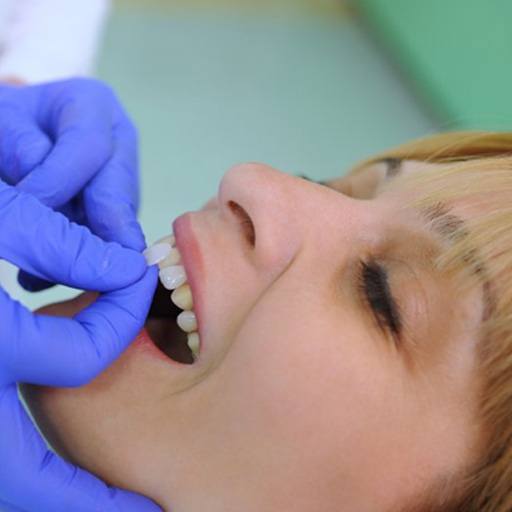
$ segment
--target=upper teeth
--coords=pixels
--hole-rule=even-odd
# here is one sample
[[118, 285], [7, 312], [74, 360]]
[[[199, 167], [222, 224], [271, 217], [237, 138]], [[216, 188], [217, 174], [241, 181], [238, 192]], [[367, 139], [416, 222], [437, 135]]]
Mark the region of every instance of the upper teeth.
[[167, 243], [155, 243], [154, 245], [146, 249], [143, 253], [146, 259], [148, 265], [153, 265], [159, 263], [168, 257], [171, 250], [171, 246]]
[[173, 290], [185, 283], [187, 280], [184, 267], [180, 265], [162, 266], [162, 263], [159, 264], [161, 269], [159, 273], [160, 280], [164, 287], [169, 290]]
[[193, 303], [191, 290], [186, 277], [184, 266], [177, 264], [181, 262], [181, 256], [178, 250], [175, 246], [175, 239], [172, 235], [160, 240], [143, 252], [148, 265], [158, 264], [160, 269], [159, 275], [162, 285], [169, 290], [174, 290], [171, 295], [171, 300], [184, 311], [177, 316], [177, 323], [180, 328], [187, 333], [187, 341], [188, 345], [196, 358], [199, 352], [200, 340], [197, 330], [197, 323], [196, 316], [193, 310]]
[[188, 284], [183, 284], [174, 290], [171, 295], [171, 299], [175, 305], [179, 307], [184, 310], [192, 310], [193, 306], [193, 302], [190, 287]]
[[193, 311], [182, 311], [177, 318], [177, 322], [178, 326], [180, 326], [182, 330], [188, 333], [197, 331], [197, 323], [195, 315]]

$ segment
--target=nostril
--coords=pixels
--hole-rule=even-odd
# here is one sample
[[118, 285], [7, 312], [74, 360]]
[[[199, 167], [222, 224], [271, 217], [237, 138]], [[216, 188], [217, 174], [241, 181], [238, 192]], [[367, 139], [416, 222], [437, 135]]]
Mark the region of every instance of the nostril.
[[255, 243], [256, 237], [254, 225], [250, 217], [246, 211], [237, 203], [231, 200], [227, 203], [229, 208], [237, 218], [239, 221], [244, 235], [248, 241], [251, 247], [255, 247]]

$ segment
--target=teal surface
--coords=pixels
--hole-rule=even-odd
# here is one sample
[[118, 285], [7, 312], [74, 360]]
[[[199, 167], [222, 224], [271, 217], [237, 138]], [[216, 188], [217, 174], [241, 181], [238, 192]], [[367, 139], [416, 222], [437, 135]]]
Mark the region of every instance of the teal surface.
[[[261, 161], [291, 173], [303, 173], [319, 179], [337, 175], [359, 159], [389, 146], [436, 131], [436, 125], [421, 108], [379, 52], [351, 18], [309, 15], [292, 12], [287, 15], [266, 15], [263, 9], [252, 13], [230, 10], [179, 10], [125, 8], [115, 11], [108, 29], [98, 74], [114, 86], [139, 128], [141, 141], [141, 173], [143, 186], [141, 220], [149, 242], [168, 233], [173, 219], [185, 211], [198, 208], [216, 192], [221, 177], [230, 166], [243, 161]], [[71, 294], [61, 289], [32, 296], [20, 293], [23, 300], [33, 306]]]
[[510, 26], [512, 15], [512, 2], [508, 0], [358, 0], [357, 3], [368, 19], [370, 28], [377, 33], [377, 37], [389, 51], [390, 55], [400, 64], [414, 86], [424, 97], [443, 122], [443, 129], [512, 129], [512, 67], [510, 57], [512, 50], [512, 32]]

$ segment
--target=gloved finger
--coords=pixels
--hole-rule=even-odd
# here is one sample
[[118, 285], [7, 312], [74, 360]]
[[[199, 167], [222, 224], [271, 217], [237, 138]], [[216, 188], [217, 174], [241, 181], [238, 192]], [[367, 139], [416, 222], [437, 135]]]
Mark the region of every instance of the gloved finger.
[[17, 186], [20, 190], [32, 194], [49, 207], [55, 208], [64, 204], [77, 194], [94, 175], [99, 172], [111, 156], [113, 148], [112, 125], [112, 118], [100, 104], [95, 104], [75, 98], [64, 103], [51, 133], [55, 141], [54, 146], [42, 163], [23, 179]]
[[12, 505], [7, 503], [4, 501], [0, 500], [0, 511], [3, 512], [27, 512], [17, 507], [12, 506]]
[[0, 104], [0, 177], [8, 184], [15, 185], [44, 160], [51, 149], [52, 144], [48, 136], [41, 131], [34, 121], [18, 108]]
[[[27, 272], [21, 269], [18, 273], [17, 280], [21, 287], [27, 291], [32, 292], [36, 292], [45, 290], [55, 285], [55, 283], [42, 279]], [[80, 194], [58, 210], [66, 216], [70, 220], [76, 223], [85, 225], [85, 216], [83, 210], [81, 194]]]
[[86, 226], [87, 219], [85, 215], [83, 204], [83, 193], [81, 192], [74, 197], [69, 201], [60, 207], [55, 210], [58, 211], [64, 215], [72, 222]]
[[140, 226], [136, 218], [139, 200], [138, 156], [137, 151], [138, 142], [135, 128], [128, 119], [124, 119], [115, 127], [114, 138], [115, 145], [113, 156], [101, 171], [92, 179], [83, 192], [83, 199], [88, 225], [93, 232], [106, 241], [115, 241], [124, 246], [140, 251], [145, 248], [145, 240]]
[[148, 499], [127, 491], [110, 487], [88, 472], [65, 461], [48, 449], [18, 400], [17, 395], [11, 388], [0, 397], [0, 417], [9, 419], [9, 423], [3, 424], [0, 439], [0, 453], [2, 460], [0, 467], [0, 496], [16, 510], [47, 512], [88, 512], [92, 511], [113, 512], [156, 512], [162, 510]]
[[141, 253], [121, 247], [118, 243], [107, 243], [91, 233], [87, 228], [70, 222], [61, 214], [43, 205], [34, 197], [19, 192], [14, 188], [0, 182], [0, 256], [30, 273], [46, 280], [56, 282], [77, 288], [99, 291], [105, 291], [126, 286], [140, 278], [148, 267]]
[[13, 381], [61, 387], [80, 386], [90, 381], [114, 361], [136, 336], [144, 325], [157, 283], [157, 268], [149, 268], [145, 276], [133, 285], [103, 295], [73, 318], [62, 318], [32, 313], [19, 303], [11, 300], [4, 291], [0, 289], [0, 309], [5, 318], [9, 319], [9, 333], [0, 345], [0, 368], [4, 367], [4, 373], [9, 381]]

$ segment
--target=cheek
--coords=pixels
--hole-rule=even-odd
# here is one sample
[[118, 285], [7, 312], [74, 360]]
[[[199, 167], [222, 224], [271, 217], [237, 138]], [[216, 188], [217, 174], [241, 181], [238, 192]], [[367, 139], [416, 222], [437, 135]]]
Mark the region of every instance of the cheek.
[[391, 384], [386, 378], [382, 359], [377, 350], [371, 351], [367, 338], [348, 316], [329, 326], [321, 312], [283, 306], [256, 310], [239, 333], [225, 362], [222, 392], [225, 407], [220, 414], [224, 421], [237, 426], [230, 439], [244, 451], [251, 447], [251, 464], [260, 464], [264, 473], [274, 472], [275, 482], [296, 489], [309, 489], [303, 499], [322, 496], [334, 500], [352, 500], [351, 489], [361, 473], [369, 470], [360, 461], [367, 461], [380, 441], [378, 433], [383, 431], [383, 418], [390, 408]]

